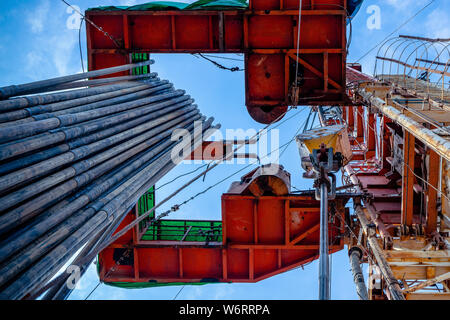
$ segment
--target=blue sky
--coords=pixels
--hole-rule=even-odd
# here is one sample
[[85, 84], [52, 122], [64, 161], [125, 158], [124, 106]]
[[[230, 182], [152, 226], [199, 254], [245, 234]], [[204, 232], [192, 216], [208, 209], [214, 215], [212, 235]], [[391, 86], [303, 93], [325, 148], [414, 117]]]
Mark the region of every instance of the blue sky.
[[[78, 44], [78, 30], [68, 29], [66, 23], [71, 14], [67, 12], [67, 7], [60, 0], [1, 0], [0, 8], [0, 87], [80, 72], [81, 66]], [[154, 55], [155, 63], [153, 71], [158, 72], [161, 78], [170, 80], [178, 88], [185, 89], [197, 102], [203, 114], [215, 117], [217, 122], [222, 124], [222, 129], [253, 128], [257, 130], [263, 127], [252, 120], [247, 113], [244, 102], [244, 74], [240, 72], [233, 73], [221, 70], [207, 62], [189, 55]], [[221, 284], [184, 288], [177, 299], [318, 299], [318, 266], [316, 261], [306, 266], [274, 277], [255, 284]], [[431, 0], [366, 0], [357, 16], [353, 21], [353, 32], [348, 61], [355, 61]], [[397, 33], [430, 37], [450, 37], [450, 0], [437, 0]], [[238, 180], [250, 167], [184, 207], [170, 218], [185, 219], [221, 219], [220, 195], [228, 190], [232, 181]], [[173, 299], [180, 288], [174, 287], [134, 290], [116, 289], [101, 284], [90, 299]], [[347, 256], [347, 251], [343, 250], [333, 256], [332, 299], [357, 299]], [[204, 182], [198, 181], [193, 187], [177, 196], [165, 208], [182, 201], [199, 191], [243, 167], [243, 165], [222, 165], [209, 174]], [[313, 181], [301, 179], [300, 161], [295, 143], [291, 143], [279, 162], [291, 173], [292, 185], [302, 189], [310, 188]], [[300, 108], [285, 117], [295, 116], [280, 127], [280, 145], [291, 139], [308, 114], [306, 107]], [[81, 288], [72, 294], [71, 299], [84, 299], [99, 281], [93, 266], [81, 281]], [[104, 5], [134, 5], [148, 1], [92, 0], [70, 0], [71, 4], [79, 6], [83, 11], [87, 8]], [[380, 7], [381, 28], [369, 30], [366, 23], [373, 11], [368, 10], [373, 5]], [[160, 182], [163, 183], [182, 173], [192, 170], [197, 166], [184, 164], [179, 166]], [[376, 49], [361, 61], [365, 72], [372, 74]], [[158, 191], [156, 199], [163, 199], [171, 191], [169, 186]], [[85, 58], [86, 45], [84, 29], [82, 29], [81, 44]], [[222, 60], [228, 66], [243, 66], [240, 62]], [[179, 179], [180, 184], [187, 179]]]

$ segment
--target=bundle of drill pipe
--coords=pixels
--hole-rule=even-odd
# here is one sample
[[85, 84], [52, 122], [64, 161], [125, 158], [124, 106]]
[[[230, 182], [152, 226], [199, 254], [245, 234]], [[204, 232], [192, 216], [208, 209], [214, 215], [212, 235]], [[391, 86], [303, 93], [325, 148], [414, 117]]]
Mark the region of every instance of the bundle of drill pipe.
[[[182, 90], [176, 90], [170, 82], [158, 79], [155, 73], [137, 76], [118, 76], [110, 78], [97, 78], [152, 64], [152, 60], [145, 62], [122, 66], [20, 85], [0, 88], [0, 299], [24, 299], [39, 291], [81, 249], [91, 248], [99, 239], [111, 234], [142, 195], [153, 186], [176, 165], [171, 158], [172, 149], [184, 140], [172, 141], [172, 133], [178, 129], [185, 129], [192, 133], [190, 147], [194, 147], [207, 138], [204, 134], [208, 129], [217, 129], [220, 125], [212, 126], [213, 119], [202, 116], [191, 98]], [[203, 132], [194, 132], [194, 124], [197, 120], [202, 123]]]

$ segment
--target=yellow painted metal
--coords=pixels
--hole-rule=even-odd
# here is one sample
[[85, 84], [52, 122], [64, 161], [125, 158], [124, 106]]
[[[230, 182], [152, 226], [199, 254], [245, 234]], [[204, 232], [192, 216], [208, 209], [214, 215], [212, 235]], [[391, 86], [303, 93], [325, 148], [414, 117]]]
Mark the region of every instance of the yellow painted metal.
[[301, 153], [312, 153], [312, 149], [320, 149], [321, 144], [324, 143], [327, 148], [333, 148], [334, 152], [339, 152], [343, 155], [344, 159], [344, 166], [351, 160], [352, 156], [352, 152], [347, 131], [347, 127], [344, 125], [335, 125], [333, 126], [321, 127], [307, 131], [297, 136], [297, 140], [302, 158], [302, 160], [305, 155]]

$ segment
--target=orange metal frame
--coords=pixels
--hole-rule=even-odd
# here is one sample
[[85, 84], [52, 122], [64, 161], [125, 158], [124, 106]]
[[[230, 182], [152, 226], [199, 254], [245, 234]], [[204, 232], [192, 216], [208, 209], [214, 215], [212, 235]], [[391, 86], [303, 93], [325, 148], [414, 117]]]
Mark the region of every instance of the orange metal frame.
[[86, 17], [112, 36], [120, 47], [89, 23], [87, 25], [88, 58], [90, 70], [99, 69], [128, 63], [130, 53], [140, 52], [155, 53], [245, 53], [246, 85], [246, 105], [251, 116], [259, 122], [268, 123], [279, 117], [295, 100], [290, 99], [290, 89], [295, 78], [296, 62], [299, 63], [301, 85], [297, 103], [302, 104], [324, 105], [341, 104], [348, 100], [345, 91], [346, 75], [345, 71], [346, 59], [346, 0], [303, 0], [299, 45], [297, 45], [299, 12], [299, 2], [295, 0], [250, 0], [248, 11], [86, 11]]
[[[156, 282], [160, 283], [183, 282], [256, 282], [305, 264], [318, 258], [319, 244], [319, 202], [308, 196], [291, 195], [283, 197], [264, 196], [259, 198], [225, 193], [222, 197], [222, 243], [213, 243], [170, 241], [143, 241], [138, 229], [133, 229], [100, 253], [99, 258], [101, 280], [105, 282]], [[330, 207], [336, 207], [335, 214], [340, 215], [342, 219], [336, 217], [329, 226], [330, 234], [330, 254], [343, 249], [344, 241], [342, 236], [345, 228], [341, 223], [344, 218], [344, 200], [336, 200], [330, 203]], [[132, 260], [127, 266], [114, 261], [114, 249], [132, 248]], [[134, 209], [122, 223], [118, 230], [136, 218]]]

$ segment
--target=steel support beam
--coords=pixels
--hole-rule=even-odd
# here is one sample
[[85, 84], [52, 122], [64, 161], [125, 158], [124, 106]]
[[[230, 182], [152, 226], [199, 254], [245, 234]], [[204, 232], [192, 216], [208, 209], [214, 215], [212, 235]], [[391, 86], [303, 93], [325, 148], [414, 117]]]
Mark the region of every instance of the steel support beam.
[[414, 176], [413, 172], [414, 168], [415, 150], [415, 140], [414, 136], [405, 130], [404, 132], [403, 149], [403, 155], [404, 153], [402, 176], [403, 176], [402, 183], [402, 192], [401, 215], [401, 221], [402, 225], [412, 226], [413, 220], [413, 200], [414, 192], [413, 188], [414, 182]]
[[411, 293], [425, 288], [436, 284], [448, 280], [446, 279], [450, 279], [450, 272], [448, 272], [446, 273], [429, 280], [423, 282], [419, 284], [408, 288], [403, 291], [405, 293]]

